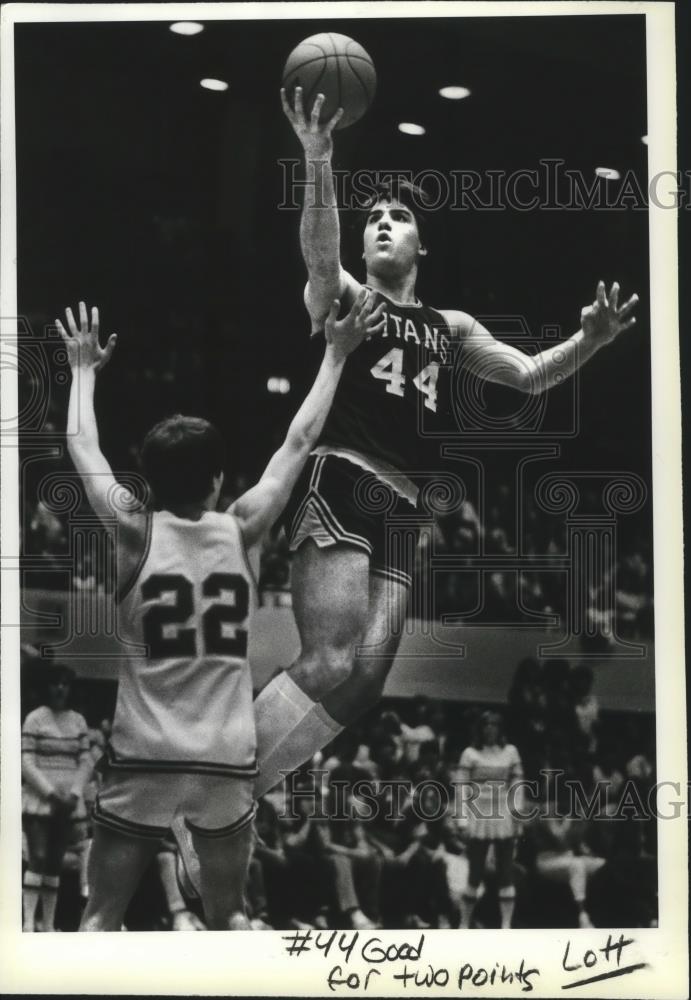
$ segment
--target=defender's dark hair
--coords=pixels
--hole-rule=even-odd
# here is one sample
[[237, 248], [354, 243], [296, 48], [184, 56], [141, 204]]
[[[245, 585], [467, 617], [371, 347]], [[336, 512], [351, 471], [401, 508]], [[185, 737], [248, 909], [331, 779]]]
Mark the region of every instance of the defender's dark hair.
[[426, 211], [428, 211], [430, 204], [429, 200], [423, 189], [404, 178], [393, 176], [377, 183], [374, 188], [375, 193], [370, 197], [363, 207], [362, 216], [362, 228], [364, 229], [369, 214], [374, 206], [381, 201], [398, 201], [409, 209], [415, 217], [422, 246], [426, 247], [427, 221]]
[[220, 434], [214, 426], [202, 418], [182, 416], [178, 414], [159, 422], [146, 435], [141, 450], [142, 467], [153, 493], [156, 506], [200, 502], [208, 496], [213, 486], [213, 478], [222, 472], [225, 459], [225, 447]]

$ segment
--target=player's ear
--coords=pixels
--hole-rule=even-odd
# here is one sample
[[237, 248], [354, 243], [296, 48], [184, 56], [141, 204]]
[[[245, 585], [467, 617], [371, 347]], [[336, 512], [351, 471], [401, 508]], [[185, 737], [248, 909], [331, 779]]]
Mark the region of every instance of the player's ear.
[[418, 251], [418, 255], [423, 257], [427, 256], [428, 252], [427, 248], [421, 244]]

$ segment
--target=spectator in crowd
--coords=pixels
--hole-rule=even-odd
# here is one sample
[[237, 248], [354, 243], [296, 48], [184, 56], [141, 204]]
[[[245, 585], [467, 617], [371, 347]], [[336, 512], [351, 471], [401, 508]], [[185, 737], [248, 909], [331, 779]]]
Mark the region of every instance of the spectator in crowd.
[[33, 514], [28, 520], [28, 528], [30, 543], [26, 546], [27, 554], [48, 556], [61, 554], [65, 551], [67, 543], [64, 525], [54, 512], [50, 510], [43, 500], [37, 500], [33, 509]]
[[361, 840], [362, 831], [356, 825], [343, 835], [346, 843], [339, 844], [331, 835], [327, 809], [319, 788], [296, 786], [292, 796], [292, 807], [289, 814], [299, 818], [290, 824], [284, 835], [285, 850], [289, 865], [293, 899], [295, 900], [294, 923], [301, 927], [327, 925], [326, 918], [329, 912], [355, 929], [370, 928], [375, 924], [364, 914], [355, 884], [352, 861], [355, 854], [363, 854]]
[[605, 567], [597, 577], [596, 581], [589, 583], [587, 589], [586, 626], [583, 636], [583, 642], [587, 645], [590, 652], [604, 652], [608, 647], [616, 642], [615, 613], [615, 607], [613, 601], [613, 591], [614, 587], [613, 572], [612, 567]]
[[576, 731], [581, 740], [583, 749], [591, 758], [596, 755], [598, 744], [599, 714], [599, 701], [592, 691], [594, 676], [589, 667], [581, 665], [571, 670], [569, 677], [569, 682], [576, 724]]
[[587, 891], [589, 880], [605, 863], [605, 859], [592, 854], [586, 842], [584, 823], [566, 814], [563, 803], [557, 809], [558, 799], [549, 790], [539, 812], [539, 816], [530, 826], [530, 836], [535, 858], [535, 870], [541, 877], [550, 881], [569, 884], [578, 913], [578, 927], [585, 928], [593, 926], [587, 907]]
[[592, 777], [595, 787], [599, 786], [604, 789], [605, 807], [607, 815], [615, 815], [618, 809], [621, 793], [625, 779], [618, 763], [619, 754], [615, 745], [611, 745], [603, 749], [598, 759], [594, 764], [592, 771]]
[[468, 882], [461, 906], [461, 927], [469, 927], [479, 887], [483, 880], [488, 850], [493, 847], [499, 892], [501, 926], [505, 929], [511, 926], [515, 897], [513, 878], [513, 861], [516, 836], [518, 832], [517, 821], [511, 810], [512, 805], [520, 807], [520, 803], [512, 803], [512, 786], [523, 778], [522, 763], [516, 747], [506, 742], [503, 730], [503, 721], [499, 713], [487, 711], [480, 718], [479, 732], [474, 744], [466, 748], [461, 756], [458, 774], [460, 779], [474, 794], [475, 800], [467, 803], [467, 849], [469, 864]]
[[103, 719], [98, 728], [89, 728], [88, 732], [89, 746], [89, 755], [91, 759], [91, 773], [84, 786], [83, 795], [87, 817], [85, 839], [80, 858], [80, 894], [84, 905], [89, 896], [88, 873], [89, 856], [92, 844], [92, 832], [90, 820], [91, 814], [100, 785], [100, 776], [97, 766], [106, 748], [107, 741], [111, 728], [111, 720]]
[[639, 639], [650, 631], [652, 609], [650, 568], [641, 552], [633, 552], [624, 556], [618, 567], [616, 585], [615, 600], [618, 635], [626, 638]]
[[347, 783], [339, 786], [332, 783], [329, 806], [330, 822], [319, 828], [322, 849], [332, 865], [336, 895], [337, 916], [344, 916], [354, 929], [366, 929], [380, 926], [380, 888], [382, 865], [381, 855], [368, 838], [366, 825], [361, 818], [363, 806]]
[[435, 735], [435, 740], [439, 755], [440, 760], [447, 760], [449, 756], [449, 735], [446, 708], [442, 702], [434, 702], [430, 710], [429, 723]]
[[283, 831], [277, 809], [266, 796], [258, 800], [255, 821], [256, 836], [253, 850], [252, 865], [259, 865], [261, 869], [261, 879], [264, 889], [263, 905], [254, 905], [250, 920], [261, 920], [266, 926], [279, 927], [287, 927], [292, 916], [292, 888], [289, 876], [289, 866], [285, 848]]
[[485, 529], [485, 540], [486, 550], [489, 554], [500, 555], [509, 554], [512, 549], [512, 544], [508, 536], [508, 523], [502, 516], [502, 512], [498, 504], [492, 504], [489, 509]]
[[635, 818], [598, 823], [605, 864], [592, 873], [588, 883], [588, 912], [594, 925], [602, 927], [616, 926], [657, 927], [658, 904], [657, 893], [657, 859], [648, 853], [645, 844], [645, 824]]
[[332, 747], [338, 744], [338, 752], [331, 754], [325, 765], [329, 772], [329, 784], [339, 783], [351, 786], [361, 781], [369, 781], [377, 774], [377, 765], [371, 758], [369, 745], [361, 740], [358, 733], [344, 730]]
[[264, 868], [253, 850], [249, 863], [245, 891], [245, 903], [251, 930], [269, 930], [273, 929], [269, 922], [267, 885], [264, 875]]
[[423, 695], [417, 695], [413, 701], [411, 714], [412, 718], [412, 726], [401, 722], [401, 732], [403, 744], [403, 757], [408, 764], [415, 764], [419, 758], [421, 745], [434, 740], [436, 735], [429, 723], [430, 715], [430, 706], [429, 699]]
[[276, 536], [267, 538], [261, 553], [260, 578], [260, 589], [263, 606], [281, 606], [290, 607], [292, 603], [290, 588], [290, 555], [285, 534], [281, 532]]
[[430, 773], [426, 768], [418, 768], [412, 775], [412, 793], [404, 807], [402, 822], [398, 825], [396, 851], [393, 858], [389, 858], [390, 873], [396, 881], [396, 890], [393, 896], [394, 910], [398, 915], [398, 925], [415, 928], [437, 927], [448, 928], [459, 915], [452, 898], [452, 870], [447, 854], [460, 854], [462, 850], [456, 831], [448, 815], [448, 791], [429, 781]]
[[557, 734], [563, 734], [569, 741], [573, 735], [575, 723], [572, 698], [570, 688], [570, 665], [567, 659], [552, 658], [545, 661], [542, 670], [542, 679], [545, 693], [547, 726], [552, 735]]
[[165, 911], [164, 918], [167, 925], [174, 931], [197, 931], [205, 929], [205, 924], [195, 913], [190, 910], [181, 892], [176, 872], [177, 864], [176, 852], [177, 846], [172, 834], [163, 840], [155, 859], [155, 864], [163, 891]]
[[[92, 554], [88, 552], [80, 552], [77, 559], [77, 563], [72, 578], [72, 584], [75, 590], [95, 592], [103, 592], [105, 588], [105, 580], [97, 577]], [[104, 545], [108, 543], [104, 534], [103, 541]]]
[[378, 708], [379, 714], [372, 725], [371, 734], [372, 745], [371, 750], [372, 756], [382, 776], [387, 776], [390, 769], [395, 766], [403, 759], [404, 745], [401, 722], [398, 713], [390, 709]]
[[[67, 574], [59, 571], [60, 567], [58, 559], [67, 552], [67, 536], [63, 523], [48, 507], [41, 499], [32, 506], [30, 501], [25, 509], [22, 555], [31, 558], [33, 564], [31, 570], [26, 572], [25, 585], [47, 589], [57, 589], [64, 588], [67, 582]], [[38, 558], [41, 562], [33, 562]]]
[[524, 658], [518, 665], [508, 695], [508, 727], [512, 740], [520, 747], [526, 775], [531, 781], [537, 779], [540, 765], [543, 760], [545, 751], [547, 702], [542, 680], [540, 665], [534, 658]]
[[52, 664], [47, 681], [47, 703], [31, 712], [25, 719], [22, 729], [23, 826], [26, 833], [29, 861], [23, 882], [23, 928], [29, 931], [35, 931], [37, 910], [40, 900], [42, 919], [40, 930], [53, 931], [63, 857], [73, 832], [73, 825], [87, 816], [82, 793], [94, 766], [90, 755], [87, 724], [82, 715], [68, 708], [74, 674], [69, 668]]

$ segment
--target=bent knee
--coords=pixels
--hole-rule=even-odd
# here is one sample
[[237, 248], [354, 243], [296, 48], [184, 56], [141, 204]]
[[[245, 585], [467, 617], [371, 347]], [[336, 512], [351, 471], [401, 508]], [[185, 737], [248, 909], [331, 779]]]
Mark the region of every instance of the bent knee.
[[355, 652], [354, 647], [349, 644], [344, 646], [332, 645], [322, 645], [304, 651], [291, 672], [302, 688], [315, 699], [319, 699], [326, 693], [346, 681], [352, 672]]
[[377, 702], [381, 698], [387, 678], [393, 664], [393, 659], [365, 657], [361, 655], [356, 657], [350, 683], [353, 689], [357, 689], [359, 698], [366, 707]]

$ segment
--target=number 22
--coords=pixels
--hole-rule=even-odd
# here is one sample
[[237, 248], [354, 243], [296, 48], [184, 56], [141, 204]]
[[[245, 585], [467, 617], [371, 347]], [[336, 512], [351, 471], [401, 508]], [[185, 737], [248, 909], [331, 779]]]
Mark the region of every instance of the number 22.
[[[143, 600], [153, 602], [142, 618], [144, 640], [149, 648], [149, 658], [155, 659], [198, 656], [196, 628], [179, 627], [173, 636], [164, 634], [164, 626], [183, 626], [194, 612], [194, 595], [192, 583], [181, 574], [153, 574], [143, 583], [141, 589]], [[237, 626], [243, 623], [249, 613], [249, 586], [242, 575], [215, 572], [209, 575], [202, 583], [202, 597], [220, 599], [209, 606], [201, 617], [203, 646], [201, 655], [232, 656], [244, 658], [247, 654], [247, 631]], [[234, 636], [223, 635], [223, 624], [236, 626]], [[159, 602], [165, 592], [174, 595], [173, 603]], [[231, 595], [231, 599], [221, 600], [223, 590]]]
[[[400, 396], [404, 396], [406, 376], [403, 372], [403, 350], [399, 348], [393, 348], [370, 369], [372, 375], [376, 378], [387, 381], [386, 392]], [[439, 370], [438, 363], [432, 362], [420, 371], [412, 380], [414, 385], [425, 397], [424, 406], [436, 412], [437, 406], [437, 382]]]

